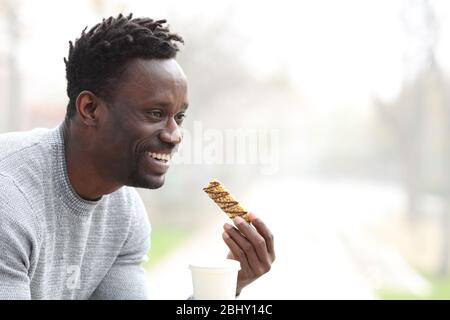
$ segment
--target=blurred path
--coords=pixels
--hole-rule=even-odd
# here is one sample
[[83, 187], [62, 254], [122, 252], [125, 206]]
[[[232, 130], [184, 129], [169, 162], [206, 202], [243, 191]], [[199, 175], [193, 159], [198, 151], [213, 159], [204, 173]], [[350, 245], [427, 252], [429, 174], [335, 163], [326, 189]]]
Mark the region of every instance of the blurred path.
[[[427, 285], [392, 247], [372, 237], [365, 231], [367, 227], [389, 219], [394, 212], [400, 212], [404, 204], [402, 193], [396, 187], [340, 181], [332, 182], [287, 179], [274, 182], [260, 182], [248, 190], [252, 190], [242, 201], [245, 207], [253, 209], [271, 228], [275, 236], [277, 259], [270, 273], [255, 282], [242, 292], [241, 299], [376, 299], [373, 292], [374, 288], [389, 286], [416, 292], [427, 290]], [[149, 283], [153, 299], [186, 299], [191, 293], [190, 273], [187, 267], [192, 258], [209, 256], [224, 257], [227, 250], [221, 239], [222, 225], [227, 219], [218, 213], [212, 213], [205, 228], [149, 272]]]
[[192, 293], [192, 288], [190, 271], [188, 268], [190, 262], [197, 259], [208, 258], [224, 258], [228, 251], [227, 247], [222, 241], [222, 226], [228, 219], [217, 213], [210, 213], [211, 218], [205, 221], [205, 225], [202, 229], [173, 252], [165, 257], [148, 271], [148, 283], [150, 290], [150, 295], [151, 299], [187, 299]]

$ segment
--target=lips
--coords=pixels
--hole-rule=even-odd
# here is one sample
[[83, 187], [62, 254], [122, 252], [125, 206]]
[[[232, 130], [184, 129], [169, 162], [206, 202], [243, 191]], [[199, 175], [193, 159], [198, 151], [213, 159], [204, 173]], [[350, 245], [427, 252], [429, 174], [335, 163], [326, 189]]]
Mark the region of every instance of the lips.
[[152, 173], [161, 175], [166, 173], [170, 166], [170, 160], [172, 156], [170, 153], [158, 153], [149, 151], [145, 153], [146, 163], [148, 168]]

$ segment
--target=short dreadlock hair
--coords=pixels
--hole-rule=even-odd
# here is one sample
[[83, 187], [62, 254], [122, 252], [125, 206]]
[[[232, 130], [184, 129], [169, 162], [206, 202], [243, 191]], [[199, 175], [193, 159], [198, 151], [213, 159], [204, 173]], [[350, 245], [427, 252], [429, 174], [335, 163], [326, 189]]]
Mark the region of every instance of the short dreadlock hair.
[[64, 58], [66, 68], [67, 90], [69, 101], [67, 108], [66, 118], [70, 119], [76, 112], [75, 102], [79, 93], [84, 90], [88, 90], [107, 100], [114, 90], [117, 82], [125, 71], [127, 63], [135, 58], [154, 59], [167, 59], [174, 58], [179, 50], [177, 43], [183, 43], [183, 39], [178, 35], [170, 32], [168, 27], [164, 26], [167, 20], [155, 20], [148, 18], [132, 18], [132, 13], [127, 16], [120, 14], [116, 18], [111, 16], [94, 26], [86, 33], [87, 26], [73, 45], [70, 40], [68, 59]]

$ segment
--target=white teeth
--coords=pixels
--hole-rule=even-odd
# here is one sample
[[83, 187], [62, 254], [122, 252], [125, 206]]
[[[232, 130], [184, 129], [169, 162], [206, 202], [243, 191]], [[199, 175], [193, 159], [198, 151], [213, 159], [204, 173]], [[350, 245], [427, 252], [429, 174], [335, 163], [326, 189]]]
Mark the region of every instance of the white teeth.
[[149, 152], [149, 155], [154, 158], [160, 160], [162, 160], [169, 161], [171, 157], [170, 156], [169, 154], [164, 154]]

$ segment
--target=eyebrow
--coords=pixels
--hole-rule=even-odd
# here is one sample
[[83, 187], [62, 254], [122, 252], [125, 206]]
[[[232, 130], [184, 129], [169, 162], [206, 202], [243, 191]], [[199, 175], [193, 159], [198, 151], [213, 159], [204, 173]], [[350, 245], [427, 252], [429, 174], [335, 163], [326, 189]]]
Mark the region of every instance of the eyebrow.
[[[170, 105], [170, 103], [164, 102], [157, 102], [153, 104], [156, 106], [158, 106], [164, 108], [168, 108]], [[188, 109], [189, 105], [187, 102], [185, 105], [184, 103], [181, 109], [181, 111], [186, 111]]]

